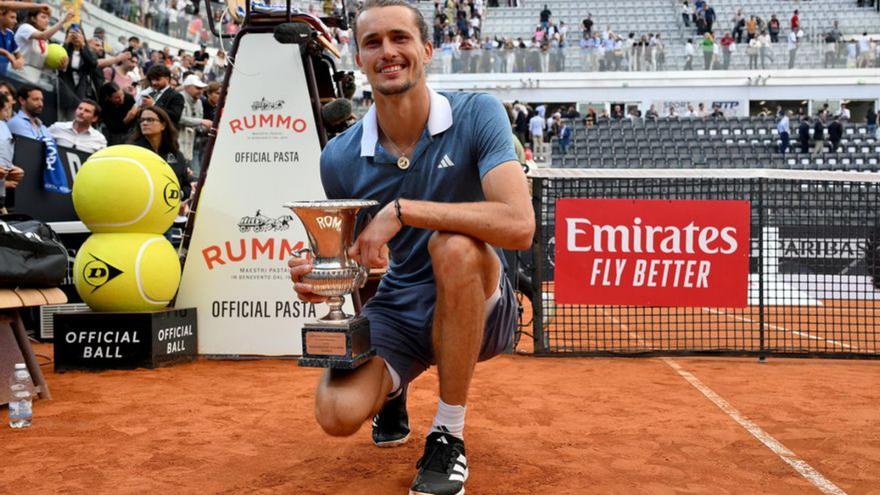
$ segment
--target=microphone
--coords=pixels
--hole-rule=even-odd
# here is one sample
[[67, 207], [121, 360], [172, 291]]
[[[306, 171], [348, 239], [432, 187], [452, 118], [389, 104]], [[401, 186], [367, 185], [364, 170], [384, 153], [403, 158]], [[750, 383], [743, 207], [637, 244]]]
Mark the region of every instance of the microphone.
[[277, 25], [272, 32], [274, 37], [280, 44], [297, 44], [302, 45], [307, 43], [313, 38], [315, 31], [312, 27], [307, 24], [299, 22], [291, 22]]
[[323, 122], [326, 127], [334, 128], [344, 124], [352, 117], [353, 107], [351, 100], [340, 98], [332, 101], [324, 105], [321, 110], [321, 114]]

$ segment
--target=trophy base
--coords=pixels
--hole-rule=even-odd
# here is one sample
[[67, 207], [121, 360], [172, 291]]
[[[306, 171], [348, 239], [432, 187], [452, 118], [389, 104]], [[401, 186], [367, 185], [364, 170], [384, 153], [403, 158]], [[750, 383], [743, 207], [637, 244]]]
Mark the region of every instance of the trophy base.
[[369, 324], [368, 320], [361, 315], [348, 320], [338, 321], [321, 321], [305, 323], [302, 330], [302, 345], [303, 353], [298, 362], [299, 366], [331, 368], [336, 369], [354, 369], [365, 363], [376, 354], [375, 349], [371, 348]]

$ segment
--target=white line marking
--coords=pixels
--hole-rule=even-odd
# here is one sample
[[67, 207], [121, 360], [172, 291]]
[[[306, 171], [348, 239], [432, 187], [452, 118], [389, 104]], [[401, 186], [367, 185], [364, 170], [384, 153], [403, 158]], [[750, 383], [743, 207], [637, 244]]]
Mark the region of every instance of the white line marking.
[[[818, 341], [823, 341], [830, 344], [849, 349], [859, 350], [858, 347], [834, 340], [826, 339], [804, 332], [788, 329], [781, 326], [768, 323], [764, 323], [765, 327], [782, 332], [788, 332], [803, 337]], [[759, 324], [759, 322], [751, 319], [729, 314], [723, 311], [716, 310], [711, 308], [703, 308], [704, 311], [716, 314], [723, 315], [736, 320], [750, 323]]]
[[700, 381], [697, 377], [680, 367], [676, 362], [669, 358], [660, 358], [681, 376], [741, 426], [822, 492], [831, 495], [847, 495], [845, 492], [813, 468], [805, 461], [775, 439], [756, 424], [744, 416], [729, 403]]
[[639, 346], [647, 348], [646, 342], [641, 339], [638, 333], [633, 331], [629, 330], [628, 326], [624, 324], [617, 318], [608, 314], [605, 309], [600, 307], [600, 311], [602, 312], [603, 316], [610, 318], [613, 322], [619, 326], [625, 331], [629, 333], [630, 337], [635, 337], [636, 341]]

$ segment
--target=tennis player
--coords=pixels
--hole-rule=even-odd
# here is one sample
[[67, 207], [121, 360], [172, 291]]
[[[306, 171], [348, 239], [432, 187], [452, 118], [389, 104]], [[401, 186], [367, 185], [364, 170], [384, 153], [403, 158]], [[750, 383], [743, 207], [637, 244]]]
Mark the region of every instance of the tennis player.
[[[367, 419], [373, 418], [373, 442], [380, 446], [400, 445], [409, 437], [406, 386], [430, 366], [437, 364], [440, 384], [438, 407], [410, 494], [462, 494], [468, 473], [463, 434], [468, 393], [476, 362], [496, 356], [510, 344], [517, 318], [516, 301], [498, 248], [523, 249], [530, 247], [534, 229], [534, 216], [523, 170], [516, 159], [508, 117], [500, 102], [487, 94], [434, 92], [426, 84], [426, 69], [434, 52], [422, 14], [403, 0], [368, 0], [355, 19], [356, 61], [372, 86], [375, 102], [363, 119], [327, 144], [321, 156], [321, 179], [328, 199], [372, 199], [381, 203], [349, 252], [352, 257], [368, 267], [388, 267], [376, 294], [364, 307], [377, 357], [354, 371], [326, 370], [315, 394], [317, 423], [331, 436], [353, 435]], [[313, 268], [306, 259], [294, 258], [289, 261], [292, 280], [301, 300], [323, 302], [300, 278]]]

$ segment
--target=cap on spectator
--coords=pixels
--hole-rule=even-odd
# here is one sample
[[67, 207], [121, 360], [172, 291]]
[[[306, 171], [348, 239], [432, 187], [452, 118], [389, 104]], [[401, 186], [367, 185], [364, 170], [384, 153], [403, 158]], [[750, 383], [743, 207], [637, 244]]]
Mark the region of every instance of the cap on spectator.
[[191, 74], [185, 78], [182, 85], [183, 87], [194, 86], [200, 88], [204, 88], [208, 85], [202, 81], [197, 75]]
[[94, 35], [95, 37], [99, 37], [99, 35], [103, 36], [105, 34], [105, 30], [101, 27], [99, 26], [94, 29]]

